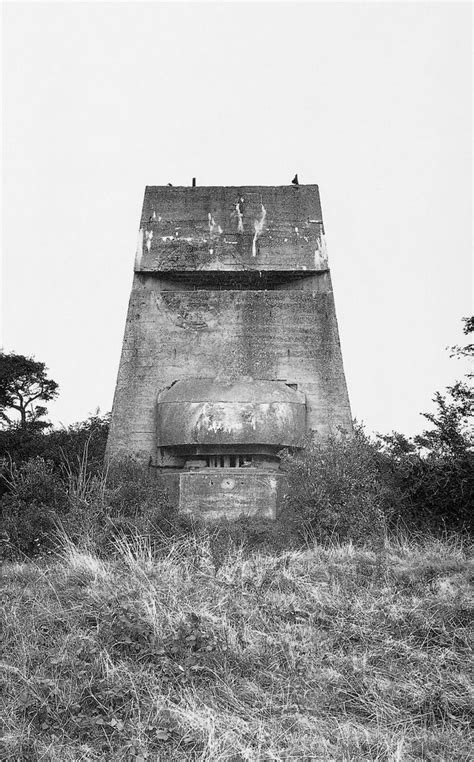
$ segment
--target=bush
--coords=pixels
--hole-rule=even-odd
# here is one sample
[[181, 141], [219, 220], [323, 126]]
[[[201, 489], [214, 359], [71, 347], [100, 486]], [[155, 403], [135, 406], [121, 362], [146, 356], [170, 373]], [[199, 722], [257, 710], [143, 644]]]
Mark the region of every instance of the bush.
[[148, 536], [159, 545], [166, 538], [186, 533], [192, 524], [169, 505], [166, 491], [158, 477], [147, 468], [131, 459], [124, 460], [109, 471], [89, 473], [85, 459], [78, 471], [66, 463], [61, 470], [56, 469], [54, 463], [37, 457], [18, 465], [5, 461], [0, 476], [6, 490], [0, 498], [3, 528], [4, 555], [14, 558], [22, 555], [33, 556], [50, 551], [57, 543], [58, 534], [66, 535], [74, 542], [91, 547], [100, 554], [108, 554], [118, 537]]
[[385, 535], [388, 524], [400, 500], [388, 467], [379, 447], [369, 440], [360, 426], [356, 426], [354, 437], [332, 437], [324, 441], [313, 439], [308, 442], [305, 449], [295, 454], [285, 453], [282, 459], [283, 468], [287, 473], [289, 490], [285, 500], [283, 516], [299, 533], [321, 542], [329, 540], [381, 540]]
[[[35, 422], [29, 424], [23, 428], [16, 424], [12, 425], [5, 429], [0, 429], [0, 464], [3, 460], [6, 465], [13, 463], [19, 466], [24, 462], [37, 457], [43, 457], [45, 454], [45, 446], [46, 436], [43, 423], [39, 425]], [[4, 480], [0, 480], [0, 494], [7, 490], [7, 486]]]
[[35, 555], [40, 551], [50, 547], [51, 539], [58, 521], [66, 514], [69, 508], [67, 488], [54, 472], [52, 464], [38, 457], [29, 460], [18, 466], [14, 463], [4, 464], [1, 476], [6, 490], [0, 499], [2, 513], [3, 537], [15, 554]]
[[[397, 490], [402, 497], [392, 518], [392, 523], [398, 523], [410, 530], [428, 530], [438, 533], [442, 531], [472, 532], [472, 505], [474, 501], [474, 455], [468, 451], [455, 454], [440, 455], [436, 453], [423, 454], [415, 451], [398, 452], [393, 448], [388, 447], [386, 454]], [[386, 444], [389, 438], [385, 437]]]
[[46, 431], [44, 423], [34, 422], [29, 424], [25, 427], [14, 425], [0, 431], [0, 458], [7, 458], [17, 464], [24, 462], [31, 458], [40, 457], [49, 462], [56, 469], [61, 469], [66, 462], [70, 469], [77, 473], [82, 467], [86, 459], [89, 473], [98, 473], [103, 469], [105, 451], [110, 421], [110, 413], [103, 416], [94, 415], [82, 422], [74, 424], [66, 428]]
[[423, 451], [412, 441], [397, 433], [382, 437], [376, 443], [366, 436], [360, 426], [356, 426], [354, 438], [331, 438], [324, 442], [315, 440], [309, 441], [305, 449], [295, 454], [286, 453], [283, 457], [283, 466], [287, 472], [289, 487], [281, 522], [291, 525], [293, 533], [308, 536], [321, 542], [331, 539], [361, 541], [381, 539], [386, 533], [400, 529], [410, 532], [428, 532], [433, 535], [448, 532], [472, 532], [472, 505], [474, 501], [474, 454], [467, 448], [450, 451]]
[[89, 474], [101, 474], [104, 464], [105, 452], [110, 423], [110, 413], [101, 416], [97, 415], [91, 416], [84, 421], [72, 425], [66, 428], [49, 431], [44, 438], [44, 450], [43, 457], [53, 461], [59, 468], [66, 462], [74, 473], [78, 473], [87, 460], [87, 469]]
[[132, 458], [128, 457], [112, 465], [107, 472], [102, 503], [105, 519], [100, 528], [103, 533], [101, 544], [107, 545], [119, 535], [127, 537], [142, 536], [151, 536], [157, 543], [161, 543], [163, 539], [185, 533], [190, 529], [192, 522], [171, 506], [166, 489], [159, 475], [155, 471]]

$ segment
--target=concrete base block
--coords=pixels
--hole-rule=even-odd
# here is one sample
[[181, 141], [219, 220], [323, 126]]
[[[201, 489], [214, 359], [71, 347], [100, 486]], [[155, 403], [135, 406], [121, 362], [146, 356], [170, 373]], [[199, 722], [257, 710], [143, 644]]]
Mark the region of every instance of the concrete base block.
[[165, 474], [163, 478], [169, 491], [170, 499], [181, 513], [191, 515], [205, 520], [234, 519], [244, 516], [254, 516], [262, 518], [275, 519], [278, 513], [278, 509], [286, 484], [285, 474], [256, 469], [246, 470], [233, 468], [205, 469], [197, 471], [184, 471]]

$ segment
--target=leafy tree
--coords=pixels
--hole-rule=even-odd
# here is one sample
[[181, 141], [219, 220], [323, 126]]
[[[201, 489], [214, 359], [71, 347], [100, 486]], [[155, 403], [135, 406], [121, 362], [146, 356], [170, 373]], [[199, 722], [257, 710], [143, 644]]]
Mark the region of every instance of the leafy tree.
[[470, 419], [472, 416], [474, 404], [474, 394], [472, 388], [464, 382], [457, 382], [452, 386], [447, 388], [447, 394], [443, 395], [438, 391], [433, 398], [437, 408], [435, 413], [422, 413], [424, 417], [433, 424], [433, 429], [423, 431], [422, 434], [414, 437], [414, 443], [432, 455], [460, 455], [470, 450], [474, 442], [473, 429]]
[[[411, 439], [397, 432], [379, 437], [403, 498], [399, 517], [406, 525], [422, 528], [428, 526], [433, 529], [470, 529], [472, 525], [472, 506], [474, 499], [474, 433], [472, 422], [474, 403], [474, 393], [469, 381], [473, 374], [467, 373], [467, 381], [458, 381], [446, 389], [445, 393], [436, 392], [433, 400], [436, 404], [435, 412], [422, 414], [433, 426]], [[468, 344], [463, 347], [455, 346], [450, 348], [452, 357], [462, 358], [474, 355], [474, 344]], [[463, 318], [465, 336], [474, 331], [474, 317]]]
[[[433, 398], [437, 408], [434, 413], [421, 413], [434, 427], [410, 439], [397, 431], [389, 435], [378, 435], [387, 452], [396, 457], [411, 454], [417, 454], [433, 458], [462, 456], [472, 452], [474, 448], [474, 431], [472, 423], [474, 408], [474, 391], [470, 383], [473, 373], [466, 373], [467, 381], [458, 381], [447, 388], [445, 393], [436, 392]], [[454, 346], [449, 348], [451, 357], [462, 358], [474, 356], [474, 344], [470, 343], [462, 347]], [[474, 317], [465, 317], [463, 331], [466, 336], [474, 331]]]
[[47, 411], [46, 407], [34, 403], [51, 401], [58, 395], [58, 383], [47, 377], [45, 364], [19, 354], [1, 352], [0, 357], [0, 417], [4, 425], [11, 426], [14, 422], [11, 417], [13, 411], [17, 411], [20, 416], [19, 427], [24, 430], [31, 424], [36, 424], [36, 428], [43, 428], [48, 425], [39, 420]]
[[[472, 357], [474, 354], [474, 344], [470, 343], [462, 347], [455, 345], [450, 348], [451, 352], [450, 356], [459, 358], [462, 357]], [[474, 332], [474, 316], [462, 318], [464, 324], [463, 331], [465, 335], [469, 335], [469, 334]], [[472, 377], [473, 373], [467, 373], [468, 377]]]
[[[453, 386], [447, 387], [446, 394], [436, 392], [433, 399], [437, 407], [436, 413], [423, 413], [422, 415], [433, 425], [433, 429], [423, 431], [421, 435], [414, 437], [414, 444], [424, 448], [432, 455], [443, 456], [451, 456], [462, 455], [472, 450], [474, 443], [474, 432], [472, 424], [472, 418], [474, 410], [474, 391], [469, 382], [457, 381]], [[455, 346], [451, 348], [451, 358], [474, 357], [474, 344], [470, 343], [463, 347]], [[474, 331], [474, 317], [465, 317], [463, 331], [466, 336]], [[472, 379], [472, 373], [467, 373], [467, 380]]]

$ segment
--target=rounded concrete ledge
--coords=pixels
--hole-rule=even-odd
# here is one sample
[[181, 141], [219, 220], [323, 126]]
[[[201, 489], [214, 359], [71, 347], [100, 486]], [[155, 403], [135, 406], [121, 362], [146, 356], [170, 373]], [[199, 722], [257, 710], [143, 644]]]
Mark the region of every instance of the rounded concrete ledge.
[[195, 378], [179, 381], [158, 395], [157, 406], [157, 423], [158, 443], [160, 447], [200, 444], [230, 445], [261, 444], [279, 447], [298, 446], [306, 432], [306, 403], [304, 394], [290, 388], [284, 382], [240, 379], [231, 381], [219, 381], [212, 379]]

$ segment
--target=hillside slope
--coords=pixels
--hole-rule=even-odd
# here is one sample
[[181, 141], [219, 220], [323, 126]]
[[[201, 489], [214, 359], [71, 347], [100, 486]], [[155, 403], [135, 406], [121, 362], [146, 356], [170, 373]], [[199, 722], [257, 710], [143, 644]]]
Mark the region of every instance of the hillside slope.
[[5, 723], [3, 758], [15, 760], [167, 760], [469, 760], [469, 685], [467, 677], [469, 608], [468, 590], [469, 560], [461, 543], [432, 541], [418, 544], [391, 544], [378, 553], [345, 545], [272, 555], [215, 546], [211, 537], [170, 544], [157, 559], [145, 544], [122, 544], [116, 559], [104, 561], [67, 543], [58, 556], [44, 563], [6, 564], [3, 584]]

